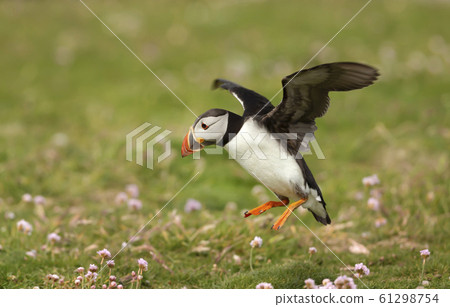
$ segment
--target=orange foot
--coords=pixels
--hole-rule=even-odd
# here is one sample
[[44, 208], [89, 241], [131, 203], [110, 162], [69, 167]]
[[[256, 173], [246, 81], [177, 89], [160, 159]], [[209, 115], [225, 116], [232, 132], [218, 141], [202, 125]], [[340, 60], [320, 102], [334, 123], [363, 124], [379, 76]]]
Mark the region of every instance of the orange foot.
[[274, 201], [270, 201], [251, 210], [244, 213], [244, 217], [246, 218], [251, 215], [259, 215], [270, 209], [274, 207], [286, 206], [287, 205], [289, 201], [286, 199], [287, 200], [279, 201], [280, 202]]
[[307, 198], [302, 198], [300, 200], [289, 205], [287, 208], [271, 228], [274, 230], [279, 230], [284, 224], [293, 211], [307, 201]]

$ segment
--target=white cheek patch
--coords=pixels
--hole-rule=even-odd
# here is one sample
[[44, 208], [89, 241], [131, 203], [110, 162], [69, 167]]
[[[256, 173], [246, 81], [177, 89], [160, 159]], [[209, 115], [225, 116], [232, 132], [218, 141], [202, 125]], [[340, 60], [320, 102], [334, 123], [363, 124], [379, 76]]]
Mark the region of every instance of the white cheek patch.
[[[221, 140], [225, 134], [227, 130], [228, 122], [228, 113], [224, 114], [224, 115], [216, 117], [207, 117], [202, 120], [196, 125], [195, 129], [195, 137], [205, 139], [205, 141], [213, 141], [217, 142]], [[207, 129], [203, 129], [202, 126], [203, 123], [209, 126]]]
[[198, 132], [194, 135], [198, 138], [202, 138], [209, 141], [214, 140], [218, 141], [219, 140], [223, 137], [223, 134], [218, 132], [214, 132], [202, 131], [203, 132]]

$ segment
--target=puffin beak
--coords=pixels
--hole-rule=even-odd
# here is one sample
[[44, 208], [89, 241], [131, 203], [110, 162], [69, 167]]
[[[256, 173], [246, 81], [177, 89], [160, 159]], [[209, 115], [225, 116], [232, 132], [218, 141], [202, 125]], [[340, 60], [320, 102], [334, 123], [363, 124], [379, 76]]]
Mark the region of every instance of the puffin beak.
[[203, 143], [205, 139], [201, 138], [195, 138], [193, 132], [193, 128], [191, 127], [189, 131], [186, 135], [183, 141], [181, 149], [181, 153], [182, 157], [185, 157], [192, 154], [194, 152], [196, 152], [201, 150], [205, 147], [200, 143]]

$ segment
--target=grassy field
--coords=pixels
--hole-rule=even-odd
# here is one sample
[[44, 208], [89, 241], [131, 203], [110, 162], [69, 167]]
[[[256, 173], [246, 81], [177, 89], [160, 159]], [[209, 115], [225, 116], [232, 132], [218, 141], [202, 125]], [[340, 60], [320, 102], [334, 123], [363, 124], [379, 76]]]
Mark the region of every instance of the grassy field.
[[[334, 61], [358, 61], [378, 67], [382, 76], [375, 85], [360, 91], [331, 94], [332, 104], [326, 116], [318, 120], [317, 139], [326, 158], [320, 161], [314, 154], [305, 157], [323, 192], [333, 224], [325, 227], [317, 223], [309, 213], [297, 211], [302, 223], [293, 216], [277, 233], [269, 228], [283, 210], [278, 207], [260, 216], [243, 219], [242, 212], [275, 197], [225, 155], [203, 155], [201, 160], [181, 159], [179, 152], [182, 139], [195, 118], [79, 1], [1, 1], [0, 6], [1, 39], [0, 78], [0, 288], [75, 287], [76, 267], [101, 264], [96, 251], [106, 248], [114, 255], [149, 221], [145, 228], [115, 259], [114, 273], [125, 288], [134, 287], [129, 274], [138, 270], [137, 259], [144, 258], [149, 262], [149, 270], [143, 273], [141, 288], [254, 288], [259, 282], [269, 282], [276, 288], [303, 288], [308, 277], [319, 283], [325, 278], [334, 279], [362, 261], [372, 273], [354, 283], [361, 288], [417, 288], [427, 279], [429, 288], [449, 288], [449, 228], [450, 58], [450, 28], [445, 26], [450, 6], [446, 1], [372, 1], [308, 66]], [[227, 78], [255, 90], [270, 98], [280, 89], [282, 77], [299, 69], [363, 6], [366, 1], [171, 1], [170, 9], [165, 1], [85, 1], [88, 5], [197, 115], [214, 106], [240, 113], [240, 104], [227, 92], [209, 91], [213, 78]], [[125, 159], [125, 135], [146, 121], [171, 131], [172, 156], [150, 170]], [[138, 185], [143, 208], [133, 212], [124, 204], [116, 204], [115, 198], [129, 183]], [[256, 235], [263, 238], [263, 247], [253, 249], [253, 272], [249, 267], [250, 242]], [[371, 189], [363, 187], [362, 178], [376, 173], [382, 183]], [[188, 198], [200, 200], [203, 209], [187, 213], [183, 209]], [[366, 205], [372, 189], [381, 202], [381, 210], [372, 210]], [[30, 236], [19, 232], [16, 225], [22, 218], [34, 227]], [[45, 196], [45, 204], [28, 203], [21, 200], [24, 194]], [[431, 253], [421, 279], [422, 262], [419, 251], [428, 247]], [[56, 274], [65, 280], [62, 285], [46, 282], [46, 274]], [[98, 277], [97, 288], [109, 275], [107, 267]], [[46, 238], [56, 232], [62, 239], [52, 244]], [[314, 246], [319, 251], [310, 258], [308, 248]], [[194, 180], [177, 193], [198, 172]]]

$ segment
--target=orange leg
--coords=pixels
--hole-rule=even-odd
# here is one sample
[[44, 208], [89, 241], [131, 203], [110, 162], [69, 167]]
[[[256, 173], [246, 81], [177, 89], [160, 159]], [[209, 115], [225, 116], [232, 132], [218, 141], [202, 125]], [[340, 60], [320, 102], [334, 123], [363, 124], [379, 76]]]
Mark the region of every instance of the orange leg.
[[251, 215], [259, 215], [271, 208], [276, 207], [285, 206], [287, 205], [289, 201], [286, 199], [287, 200], [279, 201], [280, 202], [274, 201], [270, 201], [251, 210], [244, 213], [244, 216], [245, 218]]
[[283, 226], [287, 219], [295, 209], [296, 209], [308, 200], [308, 198], [303, 198], [301, 199], [291, 204], [290, 204], [284, 212], [278, 219], [272, 227], [272, 229], [277, 230], [278, 230]]

